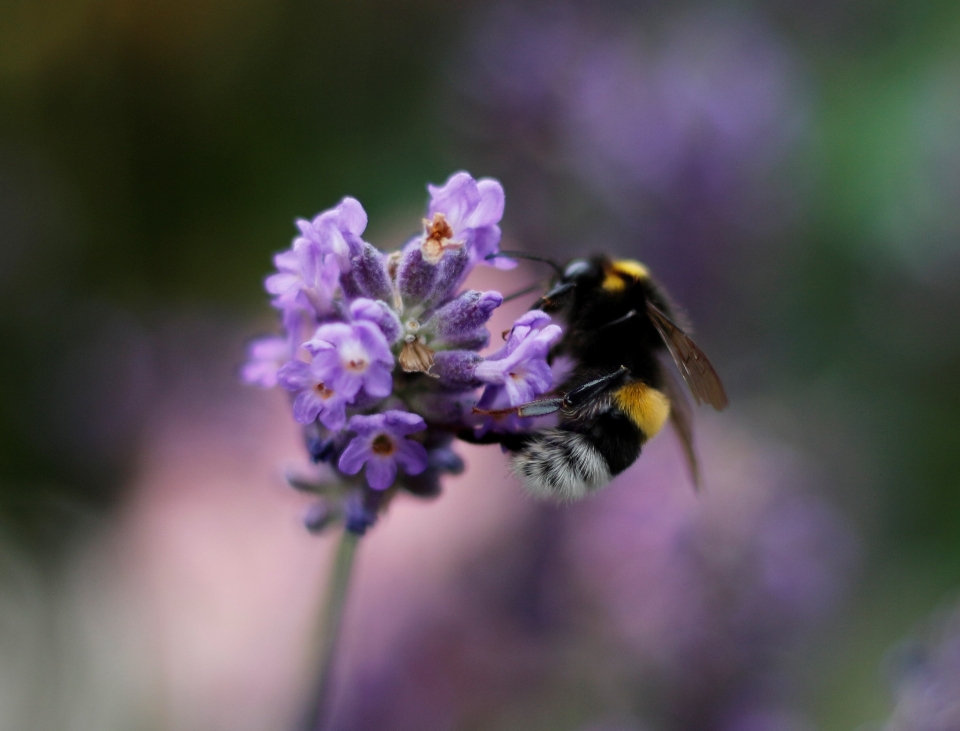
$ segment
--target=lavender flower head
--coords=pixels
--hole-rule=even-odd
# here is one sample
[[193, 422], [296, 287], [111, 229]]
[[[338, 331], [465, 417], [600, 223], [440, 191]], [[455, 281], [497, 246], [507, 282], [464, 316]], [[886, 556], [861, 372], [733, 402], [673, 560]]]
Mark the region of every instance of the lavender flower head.
[[[534, 399], [554, 385], [546, 354], [562, 333], [542, 311], [529, 312], [517, 321], [504, 347], [486, 358], [480, 352], [491, 340], [485, 323], [504, 299], [498, 292], [461, 291], [465, 279], [478, 264], [510, 269], [515, 263], [497, 255], [505, 195], [499, 182], [457, 172], [442, 186], [428, 186], [430, 197], [422, 232], [388, 255], [362, 239], [368, 217], [358, 200], [348, 197], [310, 221], [298, 220], [299, 233], [290, 249], [275, 256], [276, 272], [264, 282], [286, 333], [253, 341], [241, 376], [248, 383], [265, 387], [280, 386], [290, 394], [293, 419], [303, 426], [307, 447], [320, 472], [309, 478], [291, 477], [292, 485], [320, 495], [304, 520], [313, 532], [341, 519], [355, 533], [363, 533], [400, 489], [423, 497], [438, 494], [440, 474], [460, 472], [463, 463], [449, 447], [458, 432], [486, 428], [473, 413], [484, 385], [483, 403], [509, 407]], [[507, 431], [524, 427], [523, 423], [505, 421], [492, 427]]]

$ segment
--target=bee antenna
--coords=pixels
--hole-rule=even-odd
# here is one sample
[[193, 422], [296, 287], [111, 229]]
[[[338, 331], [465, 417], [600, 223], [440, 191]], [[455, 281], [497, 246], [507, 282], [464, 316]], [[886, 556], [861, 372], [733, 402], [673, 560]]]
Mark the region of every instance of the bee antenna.
[[503, 297], [502, 303], [508, 302], [530, 293], [543, 289], [543, 282], [536, 282], [520, 290]]
[[559, 278], [563, 278], [563, 270], [557, 263], [547, 258], [536, 255], [518, 251], [503, 251], [490, 254], [483, 258], [487, 261], [499, 257], [507, 257], [523, 259], [547, 264], [553, 268], [557, 274]]

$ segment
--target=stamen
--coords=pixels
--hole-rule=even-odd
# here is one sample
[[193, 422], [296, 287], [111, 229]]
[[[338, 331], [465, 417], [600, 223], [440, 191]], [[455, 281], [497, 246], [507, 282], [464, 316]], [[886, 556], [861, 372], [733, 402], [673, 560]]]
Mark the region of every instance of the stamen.
[[372, 441], [371, 448], [373, 453], [379, 456], [388, 456], [392, 454], [396, 451], [396, 446], [393, 441], [385, 434], [380, 434]]
[[346, 369], [357, 372], [362, 372], [366, 370], [368, 365], [367, 361], [364, 359], [351, 359], [346, 365]]
[[448, 249], [463, 248], [464, 242], [453, 240], [454, 232], [443, 213], [438, 212], [433, 215], [433, 220], [423, 219], [425, 229], [424, 240], [421, 245], [421, 253], [425, 262], [432, 264], [437, 264]]
[[334, 391], [326, 387], [323, 382], [318, 382], [314, 388], [317, 393], [322, 399], [326, 400], [330, 398], [334, 395]]

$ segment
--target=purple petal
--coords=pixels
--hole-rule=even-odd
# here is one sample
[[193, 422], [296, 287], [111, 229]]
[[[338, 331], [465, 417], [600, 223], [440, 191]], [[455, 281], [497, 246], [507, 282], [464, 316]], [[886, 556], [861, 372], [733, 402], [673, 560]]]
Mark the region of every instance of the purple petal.
[[467, 220], [466, 225], [477, 228], [498, 224], [503, 216], [505, 199], [503, 188], [499, 182], [489, 177], [476, 182], [480, 198], [479, 204]]
[[[330, 350], [318, 351], [314, 356], [311, 365], [311, 369], [316, 380], [330, 381], [332, 383], [336, 375], [342, 373], [343, 371], [339, 356], [336, 350]], [[341, 394], [347, 397], [352, 397], [356, 392], [352, 392], [348, 394]], [[333, 388], [338, 388], [334, 384]]]
[[367, 462], [366, 473], [367, 481], [371, 488], [378, 490], [383, 490], [389, 488], [393, 483], [396, 477], [397, 471], [397, 466], [396, 461], [392, 458], [388, 458], [373, 457]]
[[455, 232], [459, 233], [468, 218], [481, 203], [481, 198], [477, 184], [467, 172], [459, 172], [452, 175], [442, 187], [428, 185], [428, 190], [431, 196], [431, 200], [428, 209], [428, 217], [432, 218], [435, 213], [439, 212], [444, 214]]
[[351, 404], [363, 386], [363, 378], [356, 374], [345, 371], [341, 368], [330, 371], [329, 375], [325, 375], [325, 380], [332, 389], [339, 394]]
[[316, 356], [322, 353], [334, 353], [337, 347], [347, 340], [353, 338], [353, 331], [351, 327], [344, 323], [329, 323], [319, 327], [312, 338], [308, 342], [304, 343], [304, 348]]
[[358, 473], [365, 462], [374, 455], [367, 437], [359, 436], [351, 440], [341, 455], [338, 464], [339, 469], [346, 474], [352, 475]]
[[300, 307], [294, 307], [283, 310], [281, 318], [283, 325], [288, 334], [288, 341], [292, 350], [302, 345], [317, 328], [317, 321], [313, 312]]
[[504, 270], [514, 269], [518, 263], [513, 259], [507, 257], [499, 256], [487, 261], [486, 256], [497, 252], [499, 243], [501, 239], [501, 231], [499, 226], [491, 225], [474, 230], [472, 253], [475, 261]]
[[341, 202], [338, 207], [339, 215], [339, 226], [341, 230], [360, 236], [366, 228], [368, 221], [368, 216], [359, 201], [353, 197], [347, 196]]
[[406, 439], [401, 439], [397, 446], [397, 450], [394, 455], [396, 461], [404, 470], [409, 475], [416, 475], [421, 473], [427, 468], [429, 460], [426, 448], [421, 443]]
[[299, 275], [287, 272], [283, 272], [271, 275], [266, 278], [264, 284], [266, 290], [269, 294], [280, 295], [288, 292], [293, 289], [302, 281]]
[[284, 338], [276, 337], [266, 337], [254, 341], [248, 346], [249, 359], [241, 371], [241, 378], [246, 383], [268, 388], [277, 385], [277, 376], [279, 369], [289, 357], [291, 353], [290, 345]]
[[349, 269], [349, 257], [351, 253], [351, 248], [348, 243], [342, 232], [331, 223], [328, 223], [321, 228], [321, 243], [325, 252], [332, 253], [337, 259], [340, 264], [341, 269], [345, 271]]
[[393, 380], [390, 369], [378, 362], [374, 362], [369, 365], [363, 377], [363, 387], [370, 396], [377, 398], [383, 398], [387, 396], [392, 392], [393, 384]]
[[299, 393], [294, 402], [293, 409], [294, 418], [298, 423], [305, 424], [309, 424], [315, 421], [323, 406], [324, 402], [312, 389], [305, 389]]
[[265, 388], [270, 388], [277, 385], [277, 365], [268, 361], [260, 360], [255, 361], [251, 361], [243, 365], [240, 374], [241, 380], [248, 385], [255, 385]]
[[402, 326], [396, 314], [385, 302], [362, 298], [350, 303], [350, 315], [356, 320], [365, 320], [376, 324], [389, 342], [396, 342], [402, 333]]
[[537, 341], [543, 343], [546, 347], [548, 349], [562, 337], [563, 332], [561, 327], [557, 325], [548, 325], [540, 330], [536, 336]]
[[296, 391], [313, 386], [316, 381], [311, 370], [310, 365], [299, 360], [294, 360], [287, 363], [278, 370], [277, 379], [281, 386], [287, 390], [292, 391]]
[[313, 284], [319, 277], [319, 273], [322, 266], [325, 252], [317, 243], [307, 239], [301, 238], [295, 244], [293, 250], [297, 257], [298, 261], [298, 272], [306, 284]]
[[551, 384], [551, 376], [549, 366], [543, 361], [528, 361], [515, 371], [508, 374], [504, 380], [504, 386], [508, 395], [511, 406], [516, 406], [531, 401], [538, 395], [545, 392]]
[[544, 360], [534, 360], [525, 364], [524, 372], [527, 380], [534, 392], [531, 397], [547, 392], [553, 386], [553, 375], [549, 364]]
[[371, 415], [357, 415], [350, 418], [348, 429], [364, 437], [369, 437], [375, 432], [383, 431], [385, 427], [385, 418], [384, 414], [375, 414]]
[[346, 403], [344, 399], [336, 396], [328, 399], [324, 402], [323, 409], [319, 417], [322, 424], [333, 431], [338, 431], [342, 429], [346, 422]]
[[399, 410], [391, 410], [383, 413], [385, 427], [394, 434], [405, 436], [415, 432], [420, 431], [426, 428], [426, 424], [423, 418], [417, 414]]
[[274, 258], [274, 263], [278, 271], [286, 273], [295, 273], [299, 271], [299, 257], [291, 248], [277, 254]]
[[551, 316], [540, 310], [530, 310], [518, 318], [515, 322], [514, 327], [524, 326], [537, 329], [542, 328], [551, 322]]
[[353, 329], [361, 343], [373, 359], [385, 363], [393, 364], [393, 356], [384, 334], [378, 326], [368, 321], [360, 321], [353, 324]]
[[498, 384], [488, 384], [485, 388], [479, 400], [476, 405], [477, 409], [490, 410], [504, 408], [510, 406], [504, 387]]

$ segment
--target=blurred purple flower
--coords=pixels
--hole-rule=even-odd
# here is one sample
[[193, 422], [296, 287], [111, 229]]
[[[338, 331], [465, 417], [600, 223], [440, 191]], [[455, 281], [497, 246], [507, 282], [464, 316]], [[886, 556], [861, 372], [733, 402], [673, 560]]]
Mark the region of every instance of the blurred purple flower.
[[450, 76], [457, 103], [450, 106], [467, 153], [496, 170], [524, 215], [513, 224], [518, 237], [535, 250], [554, 257], [582, 252], [584, 245], [644, 259], [690, 308], [705, 303], [698, 319], [711, 316], [716, 299], [742, 292], [745, 273], [753, 273], [762, 298], [788, 262], [791, 226], [801, 206], [806, 177], [799, 153], [806, 143], [810, 104], [803, 71], [784, 38], [747, 9], [641, 7], [625, 3], [535, 2], [501, 3], [479, 9], [466, 52], [458, 55]]
[[246, 383], [267, 388], [275, 387], [278, 383], [277, 374], [282, 365], [291, 358], [291, 348], [289, 342], [284, 338], [272, 336], [262, 338], [252, 341], [248, 347], [248, 359], [241, 369], [241, 379]]
[[393, 485], [399, 464], [408, 475], [418, 475], [428, 467], [428, 452], [422, 444], [404, 438], [409, 434], [423, 430], [427, 427], [422, 417], [408, 412], [393, 410], [368, 416], [353, 416], [347, 428], [357, 434], [342, 453], [338, 467], [346, 474], [357, 474], [366, 463], [366, 476], [369, 486], [376, 490], [383, 490]]
[[362, 320], [350, 324], [342, 323], [333, 323], [322, 325], [311, 340], [303, 345], [314, 356], [313, 369], [336, 391], [351, 400], [363, 388], [369, 396], [380, 398], [388, 396], [391, 392], [393, 383], [391, 372], [394, 359], [383, 331], [371, 322]]
[[790, 67], [781, 48], [758, 25], [746, 19], [706, 14], [683, 22], [667, 33], [662, 46], [652, 53], [624, 36], [585, 51], [573, 73], [568, 109], [570, 149], [579, 168], [606, 193], [620, 197], [637, 187], [665, 194], [688, 182], [683, 178], [693, 170], [718, 206], [749, 189], [742, 177], [769, 170], [797, 134], [785, 71]]

